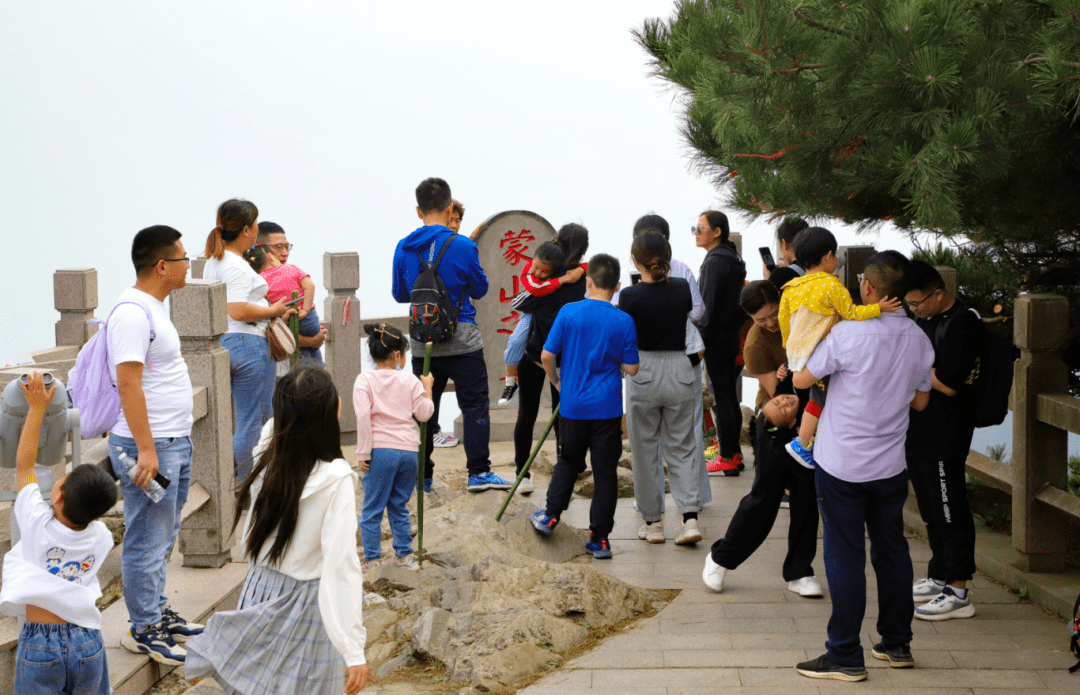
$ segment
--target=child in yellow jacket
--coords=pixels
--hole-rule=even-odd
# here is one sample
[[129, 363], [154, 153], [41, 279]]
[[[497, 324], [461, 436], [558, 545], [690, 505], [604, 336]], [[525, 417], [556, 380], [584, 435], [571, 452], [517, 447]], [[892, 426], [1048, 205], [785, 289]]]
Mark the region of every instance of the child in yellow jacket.
[[[834, 274], [838, 270], [837, 241], [831, 232], [821, 227], [811, 227], [799, 233], [794, 240], [796, 262], [806, 270], [806, 275], [789, 281], [783, 288], [778, 318], [790, 372], [797, 372], [804, 368], [815, 347], [825, 338], [835, 323], [842, 319], [865, 320], [878, 317], [883, 312], [898, 312], [902, 306], [899, 298], [889, 298], [879, 304], [856, 307], [847, 289]], [[808, 468], [814, 468], [813, 442], [824, 401], [824, 386], [819, 384], [811, 388], [811, 400], [804, 412], [798, 436], [786, 445], [787, 450], [797, 462]]]

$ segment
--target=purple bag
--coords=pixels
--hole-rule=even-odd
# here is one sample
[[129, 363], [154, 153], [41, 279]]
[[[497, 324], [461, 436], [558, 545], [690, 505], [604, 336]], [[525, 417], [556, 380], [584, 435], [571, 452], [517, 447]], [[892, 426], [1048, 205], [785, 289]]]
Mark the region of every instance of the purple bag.
[[[91, 320], [88, 325], [102, 325], [101, 329], [84, 345], [77, 355], [76, 362], [68, 376], [67, 391], [73, 405], [80, 410], [81, 434], [83, 438], [96, 438], [110, 430], [118, 421], [121, 410], [120, 398], [112, 377], [108, 358], [107, 331], [107, 321]], [[115, 309], [124, 304], [135, 304], [145, 312], [150, 325], [150, 341], [155, 339], [153, 319], [146, 307], [133, 300], [116, 303], [109, 315], [110, 320]], [[146, 367], [150, 368], [148, 354]]]

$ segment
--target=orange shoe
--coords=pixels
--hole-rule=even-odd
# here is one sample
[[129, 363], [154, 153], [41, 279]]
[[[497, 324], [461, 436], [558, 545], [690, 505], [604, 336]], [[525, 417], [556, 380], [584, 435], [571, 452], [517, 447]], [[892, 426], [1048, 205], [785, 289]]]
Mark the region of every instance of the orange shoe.
[[714, 461], [707, 464], [707, 471], [709, 476], [724, 476], [729, 477], [738, 476], [740, 471], [737, 464], [742, 461], [740, 454], [736, 454], [730, 459], [719, 457]]

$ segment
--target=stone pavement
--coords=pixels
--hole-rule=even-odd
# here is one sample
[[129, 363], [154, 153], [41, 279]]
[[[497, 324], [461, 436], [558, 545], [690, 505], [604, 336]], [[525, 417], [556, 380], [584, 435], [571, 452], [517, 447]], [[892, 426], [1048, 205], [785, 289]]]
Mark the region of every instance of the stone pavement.
[[[830, 604], [820, 546], [813, 566], [827, 594], [824, 599], [806, 599], [788, 591], [780, 573], [786, 546], [787, 511], [782, 509], [767, 542], [743, 565], [728, 574], [723, 593], [712, 593], [700, 580], [708, 545], [723, 534], [739, 499], [750, 489], [753, 472], [750, 468], [737, 478], [710, 478], [714, 498], [698, 519], [705, 540], [696, 547], [676, 546], [671, 539], [680, 518], [668, 496], [667, 543], [652, 545], [636, 539], [640, 520], [631, 499], [620, 499], [612, 538], [613, 560], [593, 562], [595, 567], [641, 587], [683, 590], [676, 599], [654, 617], [646, 619], [521, 691], [523, 695], [665, 695], [826, 693], [869, 688], [877, 692], [987, 695], [1008, 694], [1080, 693], [1080, 675], [1066, 671], [1076, 660], [1067, 650], [1066, 628], [1061, 620], [1024, 601], [980, 575], [970, 584], [977, 612], [974, 618], [932, 622], [914, 620], [912, 650], [917, 666], [913, 669], [892, 669], [869, 655], [870, 646], [875, 642], [876, 590], [868, 561], [868, 603], [862, 633], [869, 679], [859, 684], [804, 678], [795, 671], [794, 664], [823, 654]], [[930, 550], [923, 540], [909, 539], [916, 577], [925, 576]], [[581, 528], [588, 528], [588, 500], [575, 499], [563, 520]], [[542, 505], [544, 490], [537, 489], [533, 501]]]

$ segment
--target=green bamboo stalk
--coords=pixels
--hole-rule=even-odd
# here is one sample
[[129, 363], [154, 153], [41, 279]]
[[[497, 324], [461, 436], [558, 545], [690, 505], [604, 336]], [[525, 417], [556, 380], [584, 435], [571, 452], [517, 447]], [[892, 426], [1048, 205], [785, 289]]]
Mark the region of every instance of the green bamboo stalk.
[[528, 473], [530, 467], [534, 459], [537, 455], [543, 443], [550, 432], [558, 416], [559, 405], [556, 405], [541, 438], [540, 438], [518, 476], [514, 484], [509, 491], [505, 500], [495, 518], [496, 521], [500, 521], [509, 503], [521, 482]]
[[[300, 360], [299, 335], [299, 319], [298, 314], [292, 314], [289, 318], [289, 327], [293, 335], [294, 341], [296, 348], [290, 358], [290, 362], [293, 366]], [[298, 292], [293, 289], [291, 296], [292, 302], [297, 302], [298, 298]], [[295, 304], [298, 311], [299, 309], [299, 304]]]
[[[423, 558], [423, 539], [424, 477], [426, 458], [426, 443], [427, 421], [420, 423], [420, 440], [417, 475], [417, 507], [418, 529], [418, 547], [417, 556], [419, 564], [422, 568]], [[429, 341], [425, 346], [423, 369], [422, 375], [429, 375], [430, 364], [433, 344]]]

